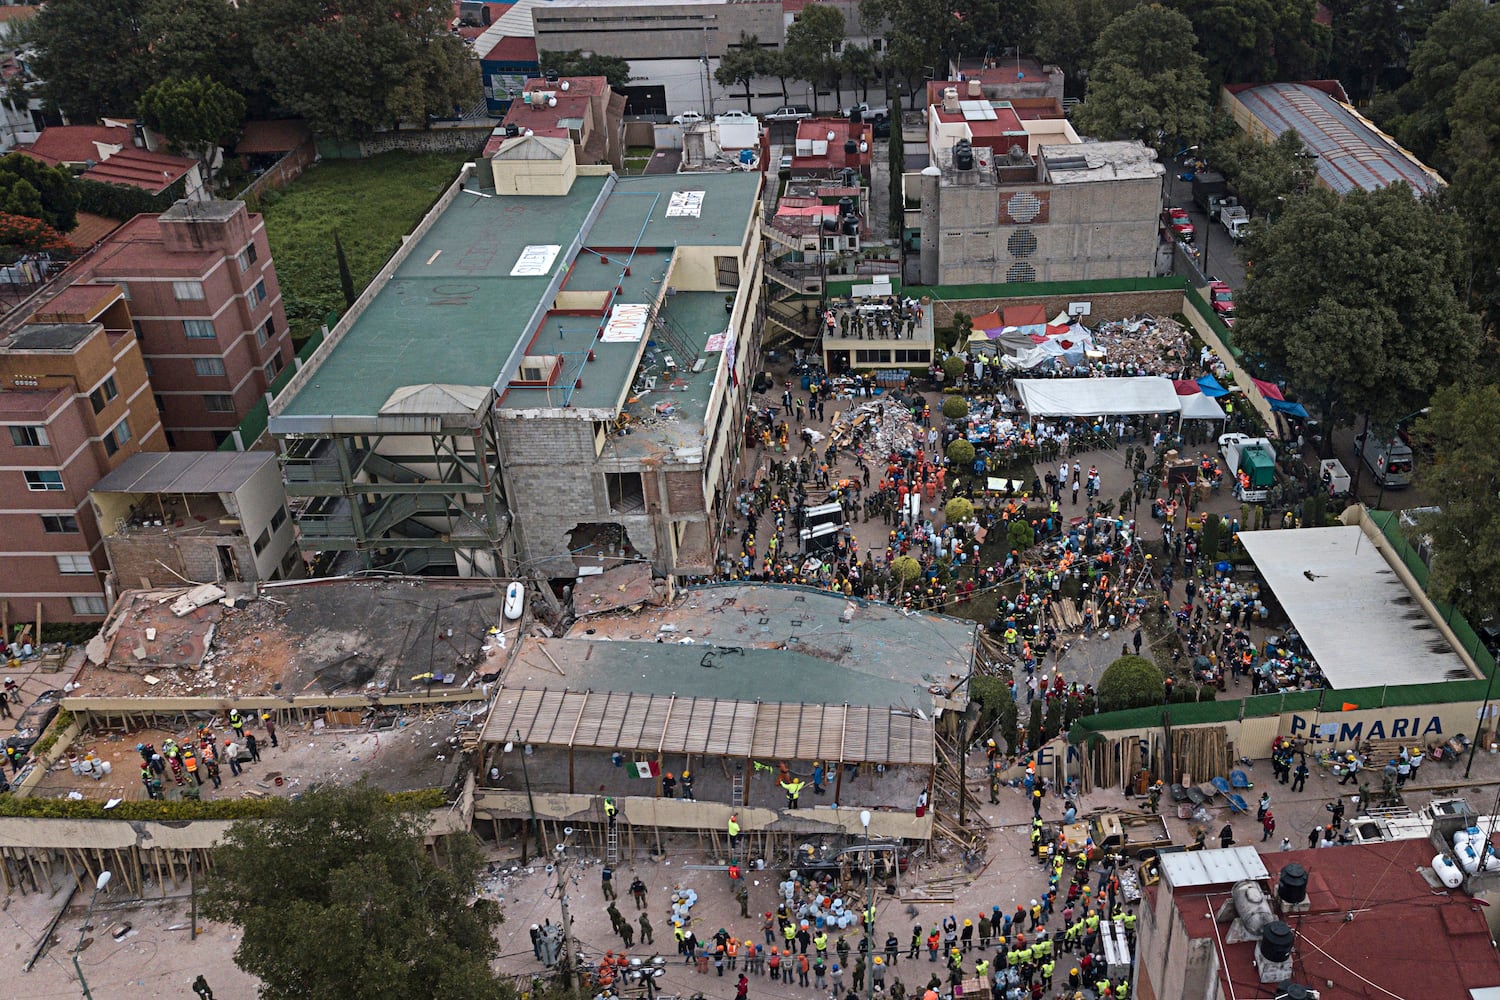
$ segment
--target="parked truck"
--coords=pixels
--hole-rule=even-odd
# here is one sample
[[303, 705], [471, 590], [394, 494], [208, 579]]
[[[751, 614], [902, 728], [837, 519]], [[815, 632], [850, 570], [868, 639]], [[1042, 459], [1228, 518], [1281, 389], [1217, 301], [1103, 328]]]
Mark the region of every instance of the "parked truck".
[[1230, 238], [1236, 242], [1240, 241], [1248, 234], [1249, 218], [1248, 211], [1232, 199], [1220, 202], [1219, 213], [1219, 220], [1229, 234]]
[[1076, 823], [1064, 825], [1055, 821], [1043, 825], [1044, 842], [1050, 844], [1062, 842], [1069, 857], [1077, 857], [1089, 851], [1096, 859], [1100, 853], [1120, 853], [1135, 860], [1174, 843], [1164, 818], [1157, 814], [1137, 813], [1113, 809], [1106, 809], [1080, 818]]
[[1192, 193], [1194, 201], [1200, 209], [1212, 218], [1215, 214], [1216, 202], [1225, 195], [1227, 188], [1225, 180], [1221, 174], [1202, 171], [1195, 173], [1192, 182]]
[[1244, 502], [1265, 502], [1276, 479], [1276, 453], [1270, 441], [1264, 438], [1253, 438], [1238, 434], [1225, 434], [1218, 439], [1227, 467], [1234, 479], [1236, 498]]

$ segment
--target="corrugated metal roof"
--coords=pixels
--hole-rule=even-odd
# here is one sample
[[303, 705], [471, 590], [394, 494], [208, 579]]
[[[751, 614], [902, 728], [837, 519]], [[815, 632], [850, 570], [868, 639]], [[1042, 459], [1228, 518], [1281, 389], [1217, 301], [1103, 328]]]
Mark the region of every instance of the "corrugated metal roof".
[[1268, 873], [1257, 850], [1249, 845], [1224, 849], [1166, 853], [1158, 855], [1163, 879], [1174, 889], [1202, 886], [1230, 884], [1244, 880], [1266, 880]]
[[276, 454], [269, 452], [143, 452], [133, 456], [95, 485], [93, 492], [144, 493], [227, 493], [235, 491], [266, 465], [276, 461]]
[[1294, 127], [1308, 149], [1318, 155], [1317, 170], [1319, 178], [1331, 189], [1343, 195], [1357, 188], [1373, 191], [1402, 179], [1420, 194], [1444, 186], [1441, 178], [1355, 111], [1319, 88], [1299, 83], [1275, 83], [1246, 88], [1233, 96], [1270, 131], [1278, 135]]
[[851, 763], [917, 764], [931, 766], [935, 759], [932, 723], [908, 712], [878, 707], [824, 704], [762, 703], [727, 699], [619, 692], [573, 691], [521, 688], [500, 691], [482, 734], [486, 742], [504, 742], [517, 738], [530, 744], [657, 753], [687, 753], [741, 758], [822, 759]]

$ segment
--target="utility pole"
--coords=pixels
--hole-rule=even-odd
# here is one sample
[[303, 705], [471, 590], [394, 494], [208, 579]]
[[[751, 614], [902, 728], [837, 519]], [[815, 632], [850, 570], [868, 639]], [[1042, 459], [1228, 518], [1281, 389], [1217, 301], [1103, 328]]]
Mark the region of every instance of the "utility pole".
[[[580, 986], [577, 958], [568, 907], [567, 884], [565, 872], [566, 843], [559, 843], [555, 849], [557, 857], [555, 867], [564, 941], [565, 955], [569, 977], [570, 995], [576, 996], [579, 992]], [[567, 833], [571, 834], [571, 828], [567, 828]]]

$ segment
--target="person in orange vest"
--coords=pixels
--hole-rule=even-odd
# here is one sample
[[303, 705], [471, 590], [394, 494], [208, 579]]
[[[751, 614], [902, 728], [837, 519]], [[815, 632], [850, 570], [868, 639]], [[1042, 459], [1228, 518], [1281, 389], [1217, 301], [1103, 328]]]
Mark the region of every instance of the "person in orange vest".
[[203, 779], [199, 769], [199, 763], [196, 753], [189, 743], [181, 748], [181, 753], [183, 765], [188, 773], [196, 782], [199, 787], [203, 784]]

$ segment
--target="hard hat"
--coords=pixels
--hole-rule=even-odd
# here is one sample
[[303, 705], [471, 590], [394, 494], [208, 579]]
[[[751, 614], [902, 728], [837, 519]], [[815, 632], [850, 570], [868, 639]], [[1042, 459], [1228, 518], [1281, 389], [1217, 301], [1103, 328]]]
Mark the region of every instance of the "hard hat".
[[666, 778], [671, 779], [674, 777], [672, 772], [667, 772], [665, 776]]
[[874, 959], [874, 964], [879, 965], [883, 964], [883, 958], [880, 956], [876, 956]]
[[971, 919], [965, 919], [964, 926], [969, 927], [973, 925]]

